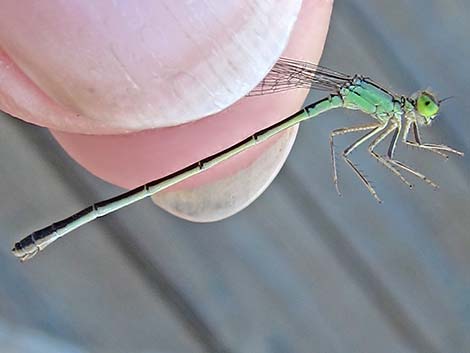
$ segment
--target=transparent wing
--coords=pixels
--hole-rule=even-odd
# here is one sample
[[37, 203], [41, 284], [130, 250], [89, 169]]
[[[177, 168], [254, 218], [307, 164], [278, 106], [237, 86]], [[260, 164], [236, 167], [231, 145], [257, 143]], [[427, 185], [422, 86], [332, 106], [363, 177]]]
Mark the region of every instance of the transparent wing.
[[352, 80], [352, 76], [347, 75], [321, 66], [306, 62], [285, 58], [280, 58], [267, 75], [247, 96], [256, 96], [275, 93], [298, 88], [311, 89], [334, 92], [338, 90], [343, 84]]

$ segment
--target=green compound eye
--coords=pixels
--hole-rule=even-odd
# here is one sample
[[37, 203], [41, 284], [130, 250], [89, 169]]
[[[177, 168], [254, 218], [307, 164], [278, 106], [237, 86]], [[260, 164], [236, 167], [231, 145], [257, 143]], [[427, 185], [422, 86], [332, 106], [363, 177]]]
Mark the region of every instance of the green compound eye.
[[434, 96], [427, 92], [422, 92], [417, 99], [416, 108], [419, 114], [420, 114], [426, 118], [431, 118], [435, 116], [439, 111], [439, 104], [434, 97]]

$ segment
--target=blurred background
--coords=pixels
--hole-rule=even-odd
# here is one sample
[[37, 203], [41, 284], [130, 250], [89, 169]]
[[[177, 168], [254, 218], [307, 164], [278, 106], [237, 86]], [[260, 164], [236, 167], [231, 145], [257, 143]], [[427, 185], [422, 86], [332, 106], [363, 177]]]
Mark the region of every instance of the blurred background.
[[[397, 1], [352, 0], [335, 2], [328, 40], [321, 64], [348, 73], [363, 73], [405, 95], [429, 86], [442, 97], [457, 96], [442, 105], [442, 113], [430, 129], [422, 129], [423, 140], [448, 144], [467, 153], [467, 157], [444, 160], [431, 154], [399, 146], [397, 156], [442, 185], [438, 191], [413, 179], [417, 187], [412, 191], [361, 151], [353, 157], [371, 178], [385, 203], [378, 205], [348, 168], [338, 163], [343, 196], [338, 198], [331, 180], [328, 134], [332, 129], [368, 121], [355, 112], [333, 111], [322, 118], [302, 124], [295, 146], [284, 168], [266, 192], [244, 211], [226, 220], [211, 224], [194, 224], [174, 217], [145, 201], [80, 229], [50, 249], [50, 253], [22, 266], [10, 254], [11, 245], [25, 230], [71, 213], [122, 191], [88, 174], [65, 154], [47, 131], [4, 116], [0, 120], [0, 352], [244, 352], [248, 353], [315, 352], [384, 352], [461, 353], [470, 351], [470, 70], [470, 4], [467, 0]], [[337, 139], [338, 151], [355, 138], [346, 136]], [[315, 93], [306, 102], [321, 97]]]

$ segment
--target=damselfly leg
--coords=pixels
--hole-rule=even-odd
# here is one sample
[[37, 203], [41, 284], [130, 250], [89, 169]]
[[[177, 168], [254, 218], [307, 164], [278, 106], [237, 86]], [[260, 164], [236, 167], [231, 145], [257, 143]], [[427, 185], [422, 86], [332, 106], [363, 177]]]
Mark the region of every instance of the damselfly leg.
[[416, 123], [412, 122], [413, 131], [415, 141], [409, 141], [408, 137], [410, 129], [410, 126], [408, 126], [404, 133], [403, 142], [408, 145], [414, 147], [425, 150], [430, 151], [439, 155], [445, 158], [448, 158], [447, 154], [441, 151], [444, 151], [455, 154], [459, 156], [464, 156], [464, 153], [446, 145], [441, 144], [425, 143], [422, 142], [420, 136], [419, 129]]
[[374, 129], [381, 125], [378, 123], [372, 123], [370, 124], [363, 125], [352, 127], [345, 127], [336, 129], [331, 132], [329, 140], [332, 164], [333, 178], [333, 182], [337, 191], [338, 195], [342, 195], [339, 189], [338, 178], [336, 162], [336, 157], [334, 141], [334, 137], [340, 135], [356, 132]]
[[393, 151], [396, 144], [396, 140], [399, 134], [400, 130], [399, 125], [395, 124], [392, 124], [384, 131], [369, 145], [368, 150], [371, 155], [380, 163], [388, 169], [394, 174], [399, 177], [402, 182], [406, 184], [410, 189], [414, 186], [408, 181], [406, 179], [388, 160], [374, 150], [376, 146], [386, 138], [390, 134], [395, 131], [395, 133], [392, 138], [391, 145], [390, 143], [389, 151]]

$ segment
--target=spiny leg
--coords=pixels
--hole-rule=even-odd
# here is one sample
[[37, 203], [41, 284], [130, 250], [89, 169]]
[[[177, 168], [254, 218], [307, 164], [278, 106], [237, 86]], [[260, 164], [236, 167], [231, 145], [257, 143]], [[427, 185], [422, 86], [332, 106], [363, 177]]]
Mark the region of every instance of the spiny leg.
[[[438, 188], [438, 185], [423, 174], [417, 171], [400, 161], [394, 159], [394, 155], [396, 144], [395, 138], [397, 138], [399, 134], [395, 134], [393, 138], [387, 153], [387, 158], [388, 156], [387, 162], [396, 166], [414, 175], [430, 185], [436, 189]], [[412, 123], [408, 122], [405, 126], [405, 130], [402, 139], [404, 143], [407, 139], [407, 136], [409, 132], [410, 127]], [[416, 132], [415, 137], [419, 143], [420, 141], [419, 132], [416, 127]], [[436, 151], [436, 153], [441, 154]], [[443, 155], [447, 157], [444, 153]]]
[[329, 140], [332, 164], [333, 174], [333, 181], [338, 195], [341, 195], [338, 184], [338, 180], [336, 162], [335, 154], [334, 137], [338, 135], [343, 135], [349, 133], [367, 130], [370, 130], [376, 128], [381, 125], [378, 123], [373, 123], [371, 124], [363, 125], [352, 127], [348, 127], [336, 129], [331, 132]]
[[352, 162], [347, 156], [359, 146], [383, 130], [384, 130], [387, 125], [386, 123], [378, 126], [372, 131], [368, 133], [353, 143], [348, 148], [344, 150], [342, 155], [344, 160], [353, 170], [359, 178], [364, 184], [368, 190], [376, 200], [380, 203], [382, 202], [378, 196], [375, 190], [367, 179], [362, 173]]
[[462, 157], [464, 154], [463, 152], [456, 150], [448, 146], [440, 144], [436, 144], [426, 143], [422, 144], [414, 143], [407, 143], [419, 148], [443, 155], [443, 153], [439, 153], [439, 152], [444, 151], [455, 154]]
[[[417, 144], [422, 145], [420, 134], [418, 127], [415, 121], [412, 124], [413, 129], [413, 133], [415, 141]], [[439, 150], [434, 150], [432, 149], [428, 151], [430, 151], [439, 155], [446, 159], [450, 158], [448, 156], [448, 155]]]
[[447, 151], [445, 152], [453, 153], [459, 156], [464, 156], [463, 152], [456, 150], [448, 146], [440, 144], [422, 143], [419, 136], [419, 130], [417, 125], [413, 122], [413, 130], [416, 138], [417, 135], [417, 140], [416, 142], [408, 140], [405, 133], [403, 142], [408, 145], [433, 152], [447, 158], [447, 155], [441, 151]]
[[387, 161], [392, 164], [405, 170], [419, 178], [428, 184], [436, 189], [440, 188], [439, 187], [438, 184], [434, 182], [423, 174], [419, 172], [408, 166], [402, 162], [394, 159], [388, 159]]
[[373, 141], [369, 146], [368, 150], [371, 155], [379, 162], [387, 168], [393, 173], [400, 178], [401, 181], [406, 184], [410, 189], [414, 186], [405, 179], [403, 175], [390, 163], [385, 158], [374, 151], [374, 148], [388, 136], [391, 132], [396, 131], [392, 138], [388, 151], [389, 154], [393, 154], [397, 140], [399, 135], [400, 129], [399, 125], [392, 124]]

